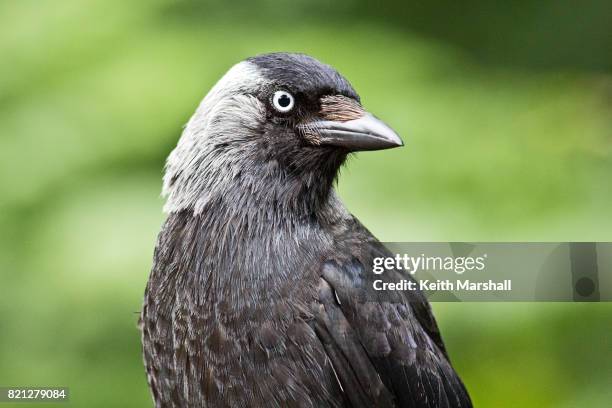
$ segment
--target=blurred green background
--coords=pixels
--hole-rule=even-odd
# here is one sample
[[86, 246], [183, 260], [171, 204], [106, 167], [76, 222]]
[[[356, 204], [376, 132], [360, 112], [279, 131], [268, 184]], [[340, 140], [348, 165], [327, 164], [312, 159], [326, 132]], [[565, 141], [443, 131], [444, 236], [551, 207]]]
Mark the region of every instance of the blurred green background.
[[[136, 323], [157, 232], [164, 217], [159, 196], [164, 159], [176, 143], [182, 127], [208, 89], [233, 63], [257, 53], [284, 50], [306, 52], [332, 65], [352, 81], [366, 107], [391, 124], [404, 137], [406, 148], [356, 155], [343, 171], [338, 188], [348, 207], [383, 241], [525, 241], [612, 240], [612, 55], [609, 1], [483, 1], [382, 2], [354, 1], [237, 2], [169, 0], [97, 0], [77, 1], [19, 0], [0, 1], [0, 386], [51, 385], [71, 387], [71, 407], [151, 406], [142, 365]], [[612, 400], [612, 304], [440, 304], [434, 306], [452, 357], [478, 407], [609, 407]]]

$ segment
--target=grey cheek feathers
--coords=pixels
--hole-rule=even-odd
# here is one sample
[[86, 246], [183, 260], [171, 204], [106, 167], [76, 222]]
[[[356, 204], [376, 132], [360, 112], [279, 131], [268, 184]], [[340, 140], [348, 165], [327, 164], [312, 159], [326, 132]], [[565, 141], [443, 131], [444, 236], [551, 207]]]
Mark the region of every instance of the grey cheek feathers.
[[238, 158], [245, 156], [238, 151], [251, 149], [255, 142], [253, 138], [254, 130], [260, 127], [265, 119], [265, 107], [258, 99], [251, 95], [259, 91], [267, 82], [254, 64], [245, 61], [237, 64], [229, 70], [209, 92], [187, 124], [176, 147], [169, 156], [166, 163], [162, 195], [168, 199], [163, 211], [169, 213], [191, 208], [196, 212], [200, 212], [210, 198], [223, 192], [224, 186], [232, 180], [241, 167]]

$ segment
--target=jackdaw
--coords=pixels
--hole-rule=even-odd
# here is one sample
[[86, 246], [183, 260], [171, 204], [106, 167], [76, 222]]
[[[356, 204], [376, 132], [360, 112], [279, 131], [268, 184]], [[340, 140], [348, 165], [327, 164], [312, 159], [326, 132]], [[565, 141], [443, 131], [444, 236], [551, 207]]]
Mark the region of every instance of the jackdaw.
[[[358, 95], [346, 79], [329, 66], [303, 54], [275, 53], [252, 57], [233, 66], [210, 91], [187, 124], [178, 143], [167, 160], [163, 189], [168, 215], [158, 239], [140, 321], [147, 378], [156, 407], [472, 407], [467, 391], [452, 367], [427, 300], [421, 292], [372, 292], [371, 285], [373, 258], [392, 255], [344, 206], [332, 188], [339, 170], [350, 153], [363, 150], [376, 150], [400, 146], [403, 142], [392, 129], [363, 109]], [[378, 276], [386, 282], [399, 281], [403, 276], [393, 271]]]

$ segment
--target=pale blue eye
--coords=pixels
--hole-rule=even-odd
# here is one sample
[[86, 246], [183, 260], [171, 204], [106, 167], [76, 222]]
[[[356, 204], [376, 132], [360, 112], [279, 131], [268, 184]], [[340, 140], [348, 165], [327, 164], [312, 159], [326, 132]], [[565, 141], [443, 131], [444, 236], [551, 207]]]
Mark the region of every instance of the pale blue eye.
[[285, 113], [290, 111], [294, 106], [295, 101], [293, 96], [289, 93], [285, 91], [276, 91], [272, 98], [272, 103], [275, 109], [280, 112]]

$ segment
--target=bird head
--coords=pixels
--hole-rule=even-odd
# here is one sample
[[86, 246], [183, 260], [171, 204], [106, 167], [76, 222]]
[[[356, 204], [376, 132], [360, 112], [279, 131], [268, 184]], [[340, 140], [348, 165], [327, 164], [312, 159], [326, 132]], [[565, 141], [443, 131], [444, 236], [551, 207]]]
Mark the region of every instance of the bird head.
[[168, 158], [164, 180], [164, 193], [168, 198], [166, 210], [170, 212], [188, 208], [200, 211], [209, 203], [222, 197], [245, 200], [266, 198], [279, 203], [299, 202], [302, 207], [313, 201], [320, 202], [328, 194], [340, 167], [349, 153], [364, 150], [376, 150], [402, 146], [402, 140], [393, 130], [362, 107], [359, 97], [348, 81], [333, 68], [304, 54], [274, 53], [252, 57], [233, 66], [208, 93], [186, 126], [177, 146]]

